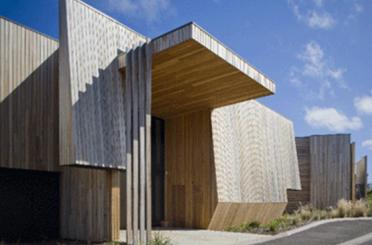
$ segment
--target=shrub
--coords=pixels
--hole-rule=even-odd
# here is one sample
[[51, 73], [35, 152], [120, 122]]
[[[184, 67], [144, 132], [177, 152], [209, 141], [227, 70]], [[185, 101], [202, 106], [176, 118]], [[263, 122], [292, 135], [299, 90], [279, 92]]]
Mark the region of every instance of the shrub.
[[300, 207], [299, 212], [299, 214], [302, 220], [306, 221], [310, 219], [311, 219], [312, 215], [312, 208], [309, 206], [308, 205]]
[[337, 209], [331, 209], [329, 212], [329, 217], [332, 218], [336, 218], [340, 217], [339, 210]]
[[153, 236], [153, 238], [150, 242], [149, 244], [152, 245], [172, 245], [172, 244], [171, 240], [167, 237], [163, 236], [159, 233], [157, 232], [155, 232]]
[[361, 200], [357, 200], [352, 206], [352, 208], [351, 213], [352, 217], [366, 217], [368, 214], [368, 207], [367, 203]]
[[350, 201], [346, 201], [345, 199], [340, 199], [337, 204], [337, 208], [339, 217], [349, 217], [351, 216], [352, 204]]
[[322, 220], [328, 218], [328, 214], [327, 211], [323, 210], [314, 210], [312, 214], [311, 220]]

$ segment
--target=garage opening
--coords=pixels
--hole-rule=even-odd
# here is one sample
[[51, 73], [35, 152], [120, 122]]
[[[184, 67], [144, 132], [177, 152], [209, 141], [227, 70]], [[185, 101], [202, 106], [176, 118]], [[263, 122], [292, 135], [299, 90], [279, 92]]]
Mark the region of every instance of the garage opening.
[[0, 168], [0, 241], [11, 242], [31, 242], [58, 238], [59, 234], [59, 174], [50, 172], [26, 170], [19, 170]]

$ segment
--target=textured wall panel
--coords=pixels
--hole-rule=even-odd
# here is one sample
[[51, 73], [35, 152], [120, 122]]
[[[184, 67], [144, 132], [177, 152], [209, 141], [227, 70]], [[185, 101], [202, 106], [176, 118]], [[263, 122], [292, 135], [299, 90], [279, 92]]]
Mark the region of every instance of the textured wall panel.
[[249, 101], [225, 107], [214, 110], [212, 114], [213, 137], [218, 197], [218, 202], [287, 202], [287, 197], [286, 193], [287, 189], [301, 189], [300, 182], [297, 157], [292, 123], [288, 120], [255, 101]]
[[118, 70], [117, 56], [119, 52], [126, 52], [130, 49], [137, 46], [145, 41], [144, 37], [116, 21], [78, 0], [62, 0], [60, 14], [60, 36], [61, 40], [60, 59], [60, 116], [60, 132], [61, 164], [77, 164], [118, 168], [125, 167], [125, 136], [124, 85]]
[[58, 154], [58, 42], [46, 36], [0, 17], [0, 167], [53, 171], [57, 171], [59, 161]]
[[340, 134], [338, 135], [326, 135], [324, 136], [318, 135], [310, 137], [310, 166], [311, 171], [310, 192], [310, 203], [317, 208], [325, 208], [329, 206], [335, 206], [338, 200], [343, 198], [349, 200], [351, 196], [351, 180], [352, 176], [351, 171], [351, 158], [350, 135], [346, 134]]

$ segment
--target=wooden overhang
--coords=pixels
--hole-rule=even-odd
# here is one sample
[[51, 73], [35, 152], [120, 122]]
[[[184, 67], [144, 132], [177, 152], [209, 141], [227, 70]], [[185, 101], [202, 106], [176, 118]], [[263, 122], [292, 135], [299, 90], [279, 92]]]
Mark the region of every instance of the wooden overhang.
[[[273, 94], [275, 91], [275, 85], [272, 81], [249, 64], [231, 50], [227, 48], [220, 42], [196, 24], [191, 22], [151, 40], [151, 46], [153, 55], [152, 62], [152, 115], [164, 118], [169, 118], [184, 113], [214, 108], [264, 96]], [[125, 55], [119, 56], [119, 66], [121, 71], [125, 74]]]

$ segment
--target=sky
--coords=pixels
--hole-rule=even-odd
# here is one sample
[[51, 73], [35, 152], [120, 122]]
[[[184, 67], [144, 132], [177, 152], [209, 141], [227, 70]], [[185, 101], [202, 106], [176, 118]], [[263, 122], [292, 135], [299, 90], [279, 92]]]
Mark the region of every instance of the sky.
[[[206, 0], [200, 1], [182, 0], [84, 0], [89, 4], [102, 11], [142, 34], [152, 38], [191, 21], [197, 23], [273, 80], [276, 84], [277, 91], [275, 95], [265, 97], [258, 100], [294, 122], [296, 136], [304, 136], [316, 134], [350, 133], [357, 149], [357, 160], [367, 154], [370, 159], [368, 168], [370, 184], [372, 180], [372, 0]], [[58, 0], [0, 0], [0, 15], [4, 16], [53, 37], [58, 38]]]

